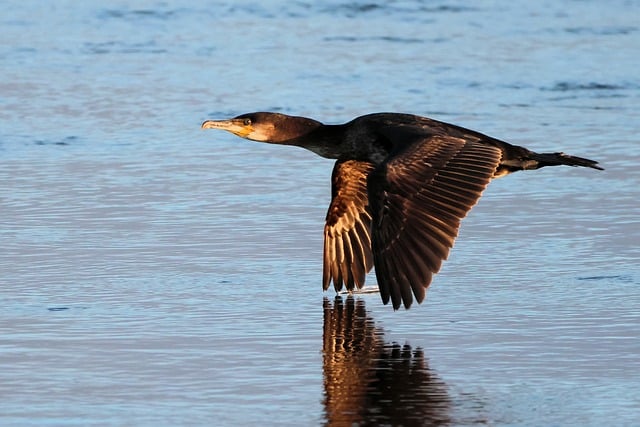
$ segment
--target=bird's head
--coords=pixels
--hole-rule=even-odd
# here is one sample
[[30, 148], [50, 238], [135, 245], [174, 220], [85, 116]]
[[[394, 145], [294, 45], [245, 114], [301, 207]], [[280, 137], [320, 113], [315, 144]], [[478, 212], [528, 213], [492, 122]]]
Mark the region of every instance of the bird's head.
[[278, 113], [266, 112], [256, 112], [241, 115], [231, 119], [223, 120], [207, 120], [202, 125], [202, 129], [220, 129], [228, 131], [240, 137], [256, 141], [272, 143], [283, 143], [306, 135], [323, 124], [310, 118], [294, 116], [290, 116]]

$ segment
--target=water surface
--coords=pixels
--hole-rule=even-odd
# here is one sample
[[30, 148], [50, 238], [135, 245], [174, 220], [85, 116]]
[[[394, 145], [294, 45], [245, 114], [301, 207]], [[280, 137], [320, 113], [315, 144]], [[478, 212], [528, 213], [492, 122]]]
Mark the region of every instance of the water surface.
[[[640, 8], [636, 1], [515, 3], [498, 1], [469, 6], [448, 2], [205, 2], [197, 6], [176, 1], [102, 2], [8, 2], [0, 19], [0, 194], [0, 425], [249, 425], [266, 423], [276, 425], [637, 425], [640, 421], [640, 273], [639, 106]], [[339, 123], [368, 112], [401, 110], [463, 125], [538, 151], [562, 151], [600, 160], [606, 172], [556, 167], [495, 180], [464, 223], [456, 245], [421, 306], [395, 312], [374, 293], [336, 299], [321, 291], [321, 241], [332, 163], [295, 148], [250, 143], [222, 133], [199, 131], [200, 122], [256, 110], [274, 110]]]

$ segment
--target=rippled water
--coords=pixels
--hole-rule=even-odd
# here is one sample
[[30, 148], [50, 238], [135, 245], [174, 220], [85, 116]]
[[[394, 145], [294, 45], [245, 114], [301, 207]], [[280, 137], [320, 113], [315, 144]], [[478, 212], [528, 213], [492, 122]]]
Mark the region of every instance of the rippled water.
[[[201, 2], [198, 6], [176, 1], [40, 3], [7, 1], [0, 19], [0, 382], [0, 425], [37, 425], [321, 425], [637, 425], [640, 421], [640, 273], [639, 106], [640, 6], [636, 1], [488, 2], [470, 5], [448, 2]], [[375, 293], [339, 298], [321, 292], [321, 241], [332, 163], [298, 149], [254, 144], [220, 133], [199, 131], [201, 121], [257, 110], [276, 110], [336, 123], [373, 111], [408, 111], [467, 126], [538, 151], [560, 150], [600, 160], [606, 172], [555, 167], [496, 180], [464, 223], [457, 244], [422, 305], [393, 313]]]

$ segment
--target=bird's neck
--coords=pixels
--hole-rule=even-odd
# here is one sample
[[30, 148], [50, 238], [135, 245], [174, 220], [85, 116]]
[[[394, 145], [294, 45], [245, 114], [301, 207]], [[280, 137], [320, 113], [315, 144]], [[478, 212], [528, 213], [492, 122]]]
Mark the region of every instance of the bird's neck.
[[293, 139], [286, 142], [287, 145], [295, 145], [309, 150], [323, 157], [331, 159], [337, 159], [343, 155], [345, 148], [343, 142], [345, 130], [343, 125], [321, 125], [306, 134]]

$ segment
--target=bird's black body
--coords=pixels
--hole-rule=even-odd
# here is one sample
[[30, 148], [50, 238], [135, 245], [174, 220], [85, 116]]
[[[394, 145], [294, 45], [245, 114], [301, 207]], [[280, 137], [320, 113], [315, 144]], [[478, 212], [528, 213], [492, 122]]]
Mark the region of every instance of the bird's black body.
[[350, 291], [363, 286], [366, 274], [374, 265], [383, 302], [391, 300], [396, 310], [402, 302], [407, 309], [415, 297], [418, 302], [422, 301], [432, 278], [447, 257], [457, 235], [461, 220], [475, 204], [491, 179], [516, 171], [558, 165], [581, 166], [601, 169], [595, 161], [559, 153], [537, 153], [458, 126], [414, 115], [394, 113], [379, 113], [362, 116], [342, 125], [325, 125], [312, 119], [273, 113], [250, 113], [228, 120], [204, 122], [202, 127], [227, 130], [245, 138], [263, 142], [304, 147], [326, 158], [337, 159], [332, 175], [332, 200], [326, 217], [324, 247], [323, 285], [326, 290], [332, 281], [337, 292], [344, 286]]

